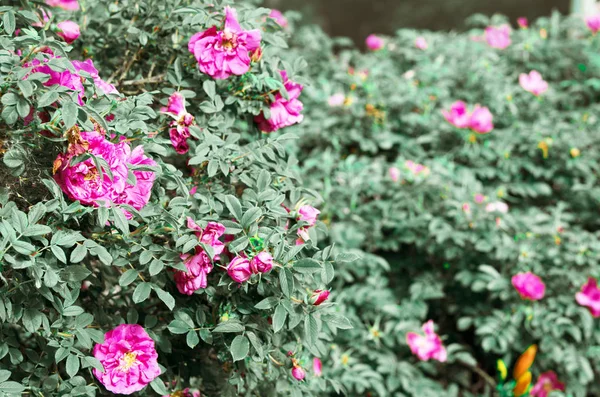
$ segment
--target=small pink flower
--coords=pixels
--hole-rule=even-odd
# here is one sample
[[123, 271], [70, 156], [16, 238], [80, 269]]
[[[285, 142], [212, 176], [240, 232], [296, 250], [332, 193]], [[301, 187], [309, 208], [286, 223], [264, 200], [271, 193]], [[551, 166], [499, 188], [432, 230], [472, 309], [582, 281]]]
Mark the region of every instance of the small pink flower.
[[327, 300], [330, 294], [330, 291], [326, 290], [315, 290], [309, 299], [309, 303], [314, 306], [318, 306]]
[[235, 282], [242, 283], [250, 279], [252, 272], [249, 260], [246, 257], [237, 256], [228, 264], [227, 271], [229, 275]]
[[483, 107], [476, 105], [472, 113], [470, 118], [469, 127], [476, 132], [480, 134], [488, 133], [494, 128], [493, 123], [493, 116], [487, 107]]
[[537, 96], [544, 93], [548, 88], [548, 82], [544, 81], [540, 73], [534, 70], [533, 70], [528, 74], [522, 73], [519, 77], [519, 82], [522, 88], [531, 93]]
[[284, 28], [288, 26], [288, 21], [285, 17], [282, 12], [276, 9], [272, 9], [269, 15], [269, 17], [275, 20], [277, 24]]
[[462, 206], [463, 213], [464, 211], [466, 214], [470, 214], [471, 213], [471, 209], [469, 204], [468, 203], [464, 203]]
[[273, 265], [273, 258], [270, 253], [266, 252], [267, 251], [263, 251], [253, 257], [249, 264], [253, 274], [262, 273], [267, 273], [272, 269]]
[[79, 9], [79, 7], [78, 0], [46, 0], [46, 4], [52, 7], [58, 7], [67, 10], [71, 11], [75, 11]]
[[197, 289], [203, 289], [207, 287], [207, 275], [213, 270], [213, 265], [207, 253], [199, 247], [197, 247], [196, 252], [193, 256], [189, 254], [184, 254], [180, 256], [187, 270], [186, 272], [177, 270], [175, 271], [174, 278], [178, 291], [183, 294], [192, 295]]
[[328, 105], [331, 107], [338, 107], [343, 105], [345, 100], [345, 95], [342, 93], [336, 93], [328, 98]]
[[517, 22], [520, 28], [525, 29], [529, 28], [528, 27], [528, 19], [525, 17], [519, 17], [517, 20]]
[[540, 374], [536, 383], [530, 391], [530, 395], [533, 397], [548, 397], [551, 391], [557, 390], [560, 391], [565, 391], [565, 384], [559, 381], [557, 374], [553, 371], [547, 371], [547, 372]]
[[443, 110], [442, 113], [445, 119], [451, 124], [459, 128], [465, 128], [469, 126], [470, 119], [470, 115], [467, 109], [467, 104], [462, 101], [457, 101], [453, 103], [449, 111]]
[[384, 45], [384, 39], [374, 34], [371, 34], [366, 38], [365, 42], [367, 46], [370, 50], [375, 51], [382, 49]]
[[314, 372], [315, 376], [320, 377], [322, 374], [322, 363], [320, 359], [321, 358], [315, 357], [313, 359], [313, 374]]
[[503, 25], [499, 27], [487, 27], [485, 31], [485, 38], [489, 46], [499, 49], [504, 49], [508, 47], [511, 43], [510, 33], [511, 33], [510, 27], [507, 25]]
[[185, 103], [185, 99], [180, 92], [175, 92], [168, 98], [168, 103], [166, 107], [161, 107], [160, 111], [165, 114], [167, 114], [174, 118], [175, 120], [183, 122], [183, 118], [189, 114], [186, 110]]
[[93, 374], [105, 387], [108, 391], [118, 394], [130, 394], [142, 390], [146, 385], [159, 376], [161, 371], [157, 362], [158, 355], [155, 349], [155, 343], [141, 326], [134, 324], [122, 324], [105, 334], [103, 343], [94, 345], [93, 355], [104, 366], [104, 371], [93, 368]]
[[486, 205], [486, 209], [485, 207], [486, 212], [494, 212], [507, 213], [509, 209], [509, 208], [507, 204], [503, 202], [497, 201], [498, 202], [493, 202]]
[[286, 71], [280, 71], [284, 85], [288, 93], [288, 99], [285, 99], [278, 91], [275, 95], [275, 101], [270, 104], [270, 118], [266, 119], [263, 112], [253, 118], [261, 131], [266, 132], [273, 132], [279, 129], [299, 123], [303, 120], [302, 109], [303, 111], [303, 103], [298, 99], [303, 89], [303, 86], [288, 79]]
[[432, 320], [430, 320], [421, 327], [425, 334], [424, 336], [413, 332], [408, 332], [406, 336], [406, 341], [410, 348], [412, 353], [416, 355], [421, 361], [426, 361], [433, 359], [441, 362], [445, 362], [447, 358], [447, 353], [439, 336], [434, 331], [434, 324]]
[[597, 318], [600, 317], [600, 290], [597, 284], [597, 280], [589, 276], [587, 283], [582, 286], [581, 291], [576, 294], [576, 300], [580, 305], [588, 307], [593, 317]]
[[191, 136], [189, 128], [194, 122], [194, 118], [191, 114], [187, 112], [185, 105], [185, 100], [183, 96], [180, 92], [175, 92], [169, 97], [167, 106], [160, 109], [161, 112], [170, 116], [174, 119], [169, 125], [170, 125], [169, 133], [172, 145], [173, 145], [177, 153], [184, 154], [189, 150], [188, 140]]
[[57, 34], [64, 39], [67, 44], [70, 44], [76, 40], [80, 35], [80, 28], [78, 24], [72, 21], [68, 20], [66, 21], [62, 21], [57, 24], [58, 29]]
[[46, 10], [42, 8], [38, 10], [41, 11], [42, 16], [42, 20], [41, 20], [38, 22], [32, 23], [32, 26], [37, 27], [42, 27], [49, 21], [52, 16], [52, 13], [49, 11], [46, 12]]
[[600, 14], [597, 15], [586, 17], [586, 23], [588, 28], [595, 34], [599, 31], [600, 31]]
[[427, 176], [428, 176], [430, 172], [429, 168], [421, 164], [416, 163], [411, 160], [407, 160], [405, 163], [405, 167], [416, 177], [420, 175]]
[[197, 33], [192, 36], [188, 44], [188, 49], [194, 56], [198, 62], [199, 70], [215, 79], [226, 79], [232, 75], [244, 75], [249, 69], [251, 61], [249, 53], [260, 47], [261, 35], [260, 31], [256, 29], [247, 31], [242, 29], [238, 22], [236, 10], [227, 6], [225, 6], [225, 21], [223, 30], [219, 30], [214, 26], [202, 32]]
[[419, 37], [417, 37], [415, 41], [415, 46], [416, 48], [421, 50], [425, 50], [428, 48], [428, 44], [425, 38], [421, 36]]
[[396, 167], [390, 167], [388, 171], [389, 173], [389, 175], [392, 180], [393, 181], [397, 183], [400, 178], [400, 174], [401, 176], [400, 170]]
[[539, 300], [543, 298], [545, 293], [545, 285], [539, 277], [531, 272], [525, 273], [518, 273], [512, 277], [511, 282], [514, 287], [520, 295], [522, 299], [530, 300], [534, 301]]
[[179, 154], [186, 154], [189, 150], [189, 145], [187, 140], [191, 137], [191, 135], [188, 128], [181, 128], [178, 127], [174, 128], [169, 128], [169, 134], [170, 140], [175, 150]]
[[292, 368], [292, 369], [291, 373], [294, 378], [299, 381], [302, 381], [305, 377], [305, 372], [300, 366], [296, 365]]
[[208, 222], [207, 226], [203, 229], [198, 225], [196, 223], [191, 217], [187, 217], [186, 221], [188, 228], [196, 231], [196, 235], [199, 239], [199, 242], [212, 247], [214, 252], [213, 260], [218, 260], [220, 255], [224, 249], [224, 243], [218, 239], [224, 234], [225, 230], [225, 226], [219, 223], [215, 222]]
[[311, 226], [315, 226], [317, 218], [320, 213], [320, 211], [313, 207], [309, 205], [304, 205], [299, 208], [297, 220], [307, 222]]
[[475, 193], [474, 199], [477, 204], [480, 204], [484, 202], [485, 200], [485, 196], [483, 194], [477, 193], [476, 195]]

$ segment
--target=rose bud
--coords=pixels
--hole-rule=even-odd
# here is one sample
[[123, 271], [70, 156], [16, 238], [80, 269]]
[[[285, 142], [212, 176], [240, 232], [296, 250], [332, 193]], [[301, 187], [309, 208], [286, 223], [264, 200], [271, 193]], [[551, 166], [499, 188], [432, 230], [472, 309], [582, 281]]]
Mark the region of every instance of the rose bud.
[[299, 366], [294, 366], [291, 372], [293, 377], [299, 381], [302, 381], [305, 377], [305, 371]]
[[312, 305], [317, 306], [321, 304], [327, 300], [329, 296], [330, 292], [327, 290], [315, 290], [311, 296], [308, 302]]
[[64, 39], [67, 44], [70, 44], [76, 40], [80, 35], [80, 28], [78, 24], [74, 22], [68, 20], [66, 21], [60, 22], [56, 25], [58, 29], [57, 34]]
[[272, 269], [273, 263], [273, 257], [267, 251], [262, 251], [253, 258], [250, 263], [252, 273], [264, 273], [268, 272]]
[[235, 282], [242, 283], [248, 280], [252, 274], [249, 260], [243, 257], [237, 256], [230, 263], [227, 268], [227, 271], [229, 275]]

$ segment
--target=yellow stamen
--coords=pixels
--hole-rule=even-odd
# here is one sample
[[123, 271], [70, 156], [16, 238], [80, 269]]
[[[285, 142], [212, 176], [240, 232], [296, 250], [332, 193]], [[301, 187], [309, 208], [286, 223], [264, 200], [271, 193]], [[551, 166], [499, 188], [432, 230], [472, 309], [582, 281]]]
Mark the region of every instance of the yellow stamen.
[[137, 358], [137, 353], [133, 352], [129, 352], [124, 354], [122, 358], [120, 359], [120, 363], [118, 369], [119, 370], [124, 372], [129, 370], [131, 367], [137, 363], [136, 356]]

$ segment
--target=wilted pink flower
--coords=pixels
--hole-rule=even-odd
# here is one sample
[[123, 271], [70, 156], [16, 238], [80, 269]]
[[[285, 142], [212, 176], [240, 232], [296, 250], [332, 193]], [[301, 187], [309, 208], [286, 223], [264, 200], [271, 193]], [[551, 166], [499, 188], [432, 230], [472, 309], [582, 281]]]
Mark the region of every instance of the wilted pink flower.
[[548, 397], [551, 391], [557, 390], [560, 391], [565, 391], [565, 384], [559, 381], [557, 374], [553, 371], [547, 371], [547, 372], [540, 374], [536, 383], [531, 390], [529, 394], [533, 397]]
[[285, 99], [278, 91], [275, 95], [275, 101], [270, 104], [270, 118], [267, 120], [262, 112], [253, 119], [257, 124], [260, 130], [264, 132], [272, 132], [284, 127], [286, 127], [301, 122], [303, 119], [301, 112], [303, 108], [302, 102], [298, 99], [303, 89], [303, 86], [288, 79], [286, 71], [280, 71], [284, 85], [287, 91], [289, 99]]
[[313, 360], [313, 374], [314, 372], [315, 376], [320, 377], [322, 374], [322, 364], [321, 360], [317, 357], [314, 357]]
[[169, 129], [169, 136], [172, 144], [176, 152], [180, 154], [186, 154], [189, 150], [189, 145], [187, 139], [191, 137], [191, 135], [188, 128], [186, 127], [181, 128], [178, 126]]
[[528, 74], [520, 74], [519, 78], [519, 82], [522, 88], [528, 91], [537, 96], [545, 92], [548, 88], [548, 82], [544, 81], [540, 73], [534, 70], [533, 70]]
[[474, 199], [477, 204], [480, 204], [484, 202], [485, 200], [485, 196], [483, 194], [477, 193], [476, 195], [475, 193]]
[[252, 272], [249, 260], [246, 257], [237, 256], [228, 264], [227, 271], [229, 275], [235, 282], [242, 283], [248, 280], [251, 276]]
[[419, 37], [417, 37], [415, 41], [415, 46], [416, 48], [421, 50], [425, 50], [428, 48], [428, 44], [425, 38], [421, 36]]
[[342, 93], [337, 93], [333, 95], [331, 95], [328, 99], [328, 103], [330, 107], [338, 107], [343, 105], [345, 100], [345, 95]]
[[273, 265], [273, 258], [270, 253], [266, 252], [267, 251], [263, 251], [258, 254], [252, 258], [250, 262], [250, 266], [253, 273], [257, 274], [258, 273], [267, 273], [272, 269]]
[[292, 375], [296, 380], [301, 381], [305, 378], [305, 372], [300, 366], [296, 365], [292, 368], [291, 374], [292, 372]]
[[142, 389], [159, 375], [161, 371], [157, 362], [158, 355], [155, 349], [155, 343], [141, 326], [136, 324], [122, 324], [105, 334], [104, 343], [94, 345], [93, 355], [104, 366], [104, 371], [93, 368], [93, 374], [105, 387], [108, 391], [118, 394], [131, 394]]
[[67, 44], [70, 44], [77, 39], [80, 35], [80, 29], [78, 24], [72, 21], [68, 20], [66, 21], [62, 21], [57, 24], [58, 29], [57, 34], [64, 39]]
[[223, 30], [217, 30], [216, 26], [195, 34], [190, 38], [188, 49], [197, 60], [200, 71], [216, 79], [225, 79], [232, 75], [244, 75], [249, 69], [251, 61], [248, 53], [255, 50], [260, 46], [261, 36], [260, 31], [256, 29], [248, 31], [242, 29], [238, 22], [236, 10], [227, 6], [225, 6], [225, 21]]
[[400, 178], [400, 174], [401, 176], [400, 170], [396, 167], [390, 167], [388, 171], [389, 173], [390, 178], [395, 182], [397, 182]]
[[168, 98], [168, 103], [166, 107], [161, 107], [160, 111], [165, 114], [170, 115], [174, 120], [169, 124], [170, 126], [169, 133], [172, 145], [173, 145], [177, 153], [182, 154], [186, 153], [189, 149], [187, 139], [191, 137], [189, 127], [194, 123], [194, 118], [191, 114], [187, 112], [185, 105], [185, 100], [183, 96], [180, 92], [175, 92]]
[[453, 103], [449, 111], [443, 110], [442, 113], [445, 119], [450, 123], [455, 126], [459, 128], [465, 128], [469, 126], [470, 119], [470, 115], [467, 109], [467, 104], [462, 101], [457, 101]]
[[313, 207], [309, 205], [304, 205], [299, 208], [297, 220], [307, 222], [310, 226], [314, 226], [316, 222], [317, 218], [320, 213], [320, 211]]
[[224, 249], [224, 243], [218, 239], [224, 234], [225, 230], [225, 226], [219, 223], [215, 222], [208, 222], [207, 226], [203, 229], [198, 225], [195, 222], [191, 217], [187, 217], [187, 227], [191, 229], [196, 231], [196, 234], [200, 242], [204, 244], [212, 247], [214, 252], [213, 260], [218, 260], [220, 255]]
[[[156, 176], [155, 172], [150, 170], [132, 169], [136, 167], [158, 167], [157, 163], [145, 155], [143, 146], [139, 145], [132, 150], [128, 157], [128, 168], [133, 174], [136, 180], [135, 186], [127, 183], [124, 191], [119, 197], [115, 203], [127, 204], [138, 210], [140, 210], [148, 203]], [[125, 143], [126, 151], [129, 154], [129, 145]]]
[[309, 299], [309, 303], [314, 306], [318, 306], [327, 300], [330, 294], [330, 291], [326, 290], [315, 290]]
[[200, 247], [196, 247], [196, 251], [194, 255], [184, 254], [180, 256], [187, 270], [186, 272], [178, 270], [175, 271], [174, 278], [178, 291], [183, 294], [192, 295], [196, 290], [206, 288], [207, 286], [207, 275], [213, 270], [213, 265], [207, 253]]
[[595, 34], [599, 31], [600, 31], [600, 14], [597, 15], [586, 17], [586, 23], [588, 28]]
[[421, 164], [416, 163], [411, 160], [406, 160], [405, 162], [405, 166], [415, 177], [421, 175], [425, 176], [429, 175], [430, 171], [429, 168]]
[[470, 118], [469, 127], [476, 132], [482, 134], [489, 133], [493, 128], [493, 116], [487, 107], [483, 107], [476, 105], [472, 113]]
[[528, 27], [528, 19], [525, 17], [519, 17], [517, 20], [517, 22], [520, 28], [525, 29], [529, 28]]
[[485, 38], [489, 46], [499, 49], [504, 49], [508, 47], [511, 43], [510, 35], [511, 31], [509, 25], [503, 25], [499, 27], [487, 27], [485, 31]]
[[288, 22], [282, 12], [276, 9], [272, 9], [269, 15], [269, 17], [275, 20], [277, 24], [284, 28], [288, 26]]
[[406, 336], [406, 341], [410, 348], [412, 353], [416, 355], [422, 361], [428, 361], [430, 358], [441, 362], [445, 362], [447, 358], [447, 353], [439, 336], [434, 331], [434, 324], [432, 320], [430, 320], [421, 327], [425, 334], [424, 336], [409, 331]]
[[589, 276], [587, 283], [582, 286], [581, 291], [576, 294], [576, 300], [580, 305], [588, 307], [593, 317], [600, 317], [600, 290], [597, 284], [597, 280]]
[[67, 10], [74, 11], [79, 9], [79, 7], [78, 0], [46, 0], [46, 4], [52, 7], [58, 7]]
[[498, 201], [496, 202], [492, 202], [486, 205], [486, 209], [485, 207], [486, 212], [494, 212], [507, 213], [509, 209], [508, 205], [507, 204], [503, 202]]
[[539, 277], [531, 272], [525, 273], [518, 273], [512, 277], [511, 282], [514, 287], [523, 299], [535, 301], [543, 298], [545, 293], [545, 285]]
[[376, 51], [382, 49], [384, 45], [384, 39], [374, 34], [370, 34], [366, 39], [365, 42], [367, 46], [370, 50]]
[[[77, 72], [85, 72], [91, 76], [96, 87], [101, 89], [104, 93], [109, 94], [119, 94], [114, 85], [106, 83], [104, 80], [99, 77], [99, 72], [95, 67], [91, 59], [87, 59], [86, 61], [72, 61], [73, 66]], [[84, 74], [80, 73], [76, 78], [79, 79]]]

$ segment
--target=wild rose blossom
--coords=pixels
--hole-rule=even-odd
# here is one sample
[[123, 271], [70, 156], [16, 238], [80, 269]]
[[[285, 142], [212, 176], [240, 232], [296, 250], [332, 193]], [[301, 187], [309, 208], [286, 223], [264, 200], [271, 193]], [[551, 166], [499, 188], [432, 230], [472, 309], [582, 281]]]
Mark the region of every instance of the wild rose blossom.
[[511, 282], [514, 287], [517, 291], [521, 297], [523, 299], [535, 301], [543, 298], [545, 293], [545, 285], [540, 278], [536, 275], [530, 272], [524, 273], [518, 273], [512, 277]]
[[367, 37], [365, 41], [366, 45], [370, 50], [375, 51], [382, 49], [384, 45], [384, 39], [374, 34], [372, 34]]
[[328, 105], [331, 107], [338, 107], [343, 105], [345, 100], [345, 95], [342, 93], [338, 93], [331, 95], [328, 99]]
[[533, 70], [528, 74], [520, 74], [519, 78], [519, 82], [522, 88], [536, 96], [540, 95], [547, 91], [548, 87], [548, 82], [544, 81], [540, 73], [534, 70]]
[[576, 301], [582, 306], [586, 306], [590, 311], [593, 317], [597, 318], [600, 317], [600, 290], [597, 284], [597, 280], [589, 276], [587, 283], [582, 286], [581, 291], [576, 294]]
[[232, 75], [244, 75], [249, 69], [251, 61], [248, 53], [260, 47], [261, 35], [260, 31], [256, 29], [247, 31], [242, 29], [238, 22], [236, 10], [227, 6], [225, 6], [225, 19], [223, 31], [214, 26], [202, 32], [197, 33], [192, 36], [188, 44], [188, 49], [194, 56], [198, 62], [199, 70], [215, 79], [226, 79]]
[[310, 225], [301, 227], [298, 229], [297, 233], [299, 237], [297, 241], [296, 240], [296, 245], [300, 245], [309, 240], [310, 238], [308, 232], [309, 228], [315, 225], [317, 218], [320, 213], [320, 211], [313, 207], [308, 205], [303, 205], [298, 210], [298, 214], [296, 220], [306, 222]]
[[180, 154], [188, 153], [189, 147], [187, 139], [191, 137], [189, 128], [194, 122], [194, 118], [191, 114], [187, 112], [185, 105], [185, 100], [183, 96], [180, 92], [175, 92], [168, 98], [168, 103], [166, 107], [161, 107], [160, 112], [169, 115], [175, 120], [170, 122], [169, 134], [171, 142], [174, 147], [176, 152]]
[[553, 371], [548, 371], [539, 375], [538, 379], [536, 383], [531, 390], [529, 394], [533, 397], [548, 397], [551, 392], [556, 390], [561, 391], [565, 391], [565, 384], [559, 381], [557, 374]]
[[503, 202], [497, 201], [498, 202], [494, 202], [487, 204], [485, 208], [486, 212], [494, 212], [507, 213], [509, 209], [508, 205], [507, 204]]
[[447, 358], [447, 353], [439, 336], [434, 331], [434, 324], [432, 320], [430, 320], [424, 324], [423, 323], [422, 329], [425, 335], [424, 336], [413, 332], [407, 332], [406, 339], [412, 353], [416, 355], [421, 361], [426, 361], [433, 359], [441, 362], [445, 362]]
[[322, 374], [322, 364], [321, 360], [317, 357], [314, 357], [313, 360], [313, 374], [314, 372], [315, 376], [320, 377]]
[[475, 193], [474, 199], [477, 204], [480, 204], [484, 202], [485, 200], [485, 196], [483, 194], [477, 193], [476, 195]]
[[268, 17], [274, 19], [277, 24], [284, 28], [288, 27], [288, 21], [285, 17], [282, 12], [276, 9], [272, 9]]
[[405, 163], [405, 167], [416, 177], [420, 175], [427, 176], [430, 172], [429, 168], [421, 164], [416, 163], [411, 160], [406, 160]]
[[236, 256], [229, 264], [227, 268], [227, 271], [229, 275], [235, 282], [242, 283], [251, 278], [252, 272], [250, 263], [248, 259], [240, 256]]
[[267, 120], [262, 112], [257, 116], [254, 119], [260, 130], [264, 132], [273, 132], [284, 127], [299, 123], [304, 119], [301, 113], [303, 106], [302, 102], [298, 99], [303, 89], [303, 86], [288, 79], [286, 71], [280, 71], [284, 85], [288, 93], [289, 99], [285, 99], [278, 91], [275, 95], [275, 101], [270, 104], [270, 118]]
[[495, 27], [491, 26], [485, 29], [485, 38], [489, 46], [493, 48], [501, 49], [505, 49], [511, 44], [511, 40], [510, 36], [511, 30], [508, 25], [503, 25], [499, 27]]
[[396, 167], [390, 167], [388, 171], [389, 175], [392, 180], [392, 181], [397, 182], [400, 178], [400, 174], [401, 176], [400, 170]]
[[184, 272], [179, 270], [175, 270], [174, 279], [178, 291], [183, 294], [188, 295], [192, 295], [197, 289], [203, 289], [207, 287], [207, 275], [213, 270], [213, 264], [207, 253], [201, 248], [201, 247], [197, 247], [194, 255], [187, 254], [179, 255], [188, 271]]
[[58, 29], [57, 34], [64, 39], [67, 44], [70, 44], [76, 40], [80, 35], [80, 28], [78, 24], [69, 20], [58, 22], [57, 27]]
[[52, 7], [57, 7], [70, 11], [75, 11], [79, 9], [79, 7], [78, 0], [46, 0], [46, 4]]
[[141, 326], [136, 324], [122, 324], [105, 334], [104, 343], [94, 345], [93, 356], [100, 361], [104, 368], [104, 372], [94, 368], [93, 373], [99, 382], [103, 384], [108, 391], [118, 394], [131, 394], [142, 389], [153, 380], [160, 375], [160, 369], [157, 362], [158, 355], [155, 349], [155, 343]]
[[493, 116], [487, 107], [481, 107], [480, 105], [476, 105], [471, 115], [469, 123], [469, 127], [474, 131], [480, 134], [488, 133], [494, 128], [493, 123]]
[[315, 290], [309, 299], [309, 303], [314, 306], [318, 306], [324, 302], [329, 298], [330, 292], [331, 291], [325, 290]]
[[271, 254], [265, 251], [263, 251], [258, 254], [251, 259], [250, 263], [250, 267], [253, 274], [262, 273], [267, 273], [272, 269], [273, 265], [273, 258]]
[[296, 365], [292, 368], [292, 369], [291, 373], [294, 378], [299, 381], [302, 381], [305, 377], [305, 372], [300, 366]]
[[187, 217], [187, 226], [188, 228], [196, 231], [196, 235], [200, 242], [213, 248], [214, 255], [213, 260], [218, 260], [225, 247], [223, 242], [218, 239], [225, 233], [225, 226], [216, 222], [208, 222], [207, 226], [203, 229], [190, 217]]
[[596, 15], [590, 16], [586, 18], [586, 23], [587, 27], [591, 30], [593, 34], [596, 34], [599, 30], [600, 32], [600, 14]]
[[449, 111], [443, 110], [442, 113], [445, 119], [451, 124], [459, 128], [465, 128], [469, 126], [470, 120], [470, 115], [467, 109], [467, 104], [463, 101], [460, 100], [453, 103]]
[[421, 50], [425, 50], [428, 48], [428, 44], [425, 38], [421, 36], [419, 37], [417, 37], [415, 41], [415, 46], [416, 48]]
[[525, 29], [529, 28], [528, 27], [528, 19], [525, 17], [519, 17], [517, 20], [517, 22], [520, 28]]

